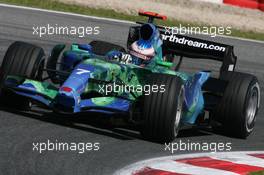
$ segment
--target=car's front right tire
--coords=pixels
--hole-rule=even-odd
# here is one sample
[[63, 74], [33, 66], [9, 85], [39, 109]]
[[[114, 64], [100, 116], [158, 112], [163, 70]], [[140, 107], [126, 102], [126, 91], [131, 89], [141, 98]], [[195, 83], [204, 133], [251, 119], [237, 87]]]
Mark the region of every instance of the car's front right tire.
[[164, 87], [164, 90], [160, 90], [157, 92], [150, 92], [150, 94], [144, 96], [143, 117], [144, 122], [141, 132], [144, 138], [156, 142], [170, 142], [174, 140], [177, 136], [179, 131], [181, 118], [183, 113], [184, 92], [184, 88], [182, 80], [177, 76], [162, 74], [152, 74], [149, 78], [149, 85], [152, 86]]
[[37, 46], [23, 42], [17, 41], [10, 45], [5, 55], [1, 66], [0, 77], [0, 88], [1, 102], [12, 105], [16, 104], [16, 108], [23, 109], [29, 108], [31, 104], [29, 100], [21, 96], [13, 95], [15, 94], [3, 90], [7, 76], [11, 75], [23, 77], [31, 79], [37, 80], [41, 79], [42, 73], [42, 68], [44, 67], [45, 57], [44, 59], [45, 54], [43, 49]]

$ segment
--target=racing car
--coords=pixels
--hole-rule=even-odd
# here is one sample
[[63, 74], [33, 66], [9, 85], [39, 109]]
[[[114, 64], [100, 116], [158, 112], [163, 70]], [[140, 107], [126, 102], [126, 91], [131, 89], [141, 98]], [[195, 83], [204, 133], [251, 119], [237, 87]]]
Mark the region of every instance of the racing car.
[[[245, 138], [252, 133], [260, 103], [260, 88], [257, 78], [253, 75], [235, 71], [237, 59], [232, 46], [182, 35], [172, 34], [163, 26], [155, 25], [154, 19], [166, 19], [166, 17], [156, 13], [140, 11], [139, 15], [148, 17], [148, 22], [139, 22], [134, 26], [130, 26], [127, 42], [127, 48], [108, 42], [95, 40], [87, 44], [57, 44], [52, 50], [49, 56], [45, 56], [44, 50], [38, 46], [28, 43], [17, 41], [10, 45], [3, 59], [0, 72], [0, 89], [1, 101], [8, 102], [12, 95], [12, 103], [17, 108], [30, 110], [32, 103], [47, 108], [62, 115], [84, 113], [88, 118], [91, 112], [114, 114], [120, 114], [127, 123], [138, 126], [142, 136], [146, 139], [157, 142], [171, 142], [177, 137], [179, 130], [187, 126], [193, 127], [203, 125], [209, 126], [215, 129], [220, 130], [229, 135], [241, 138]], [[183, 58], [191, 58], [198, 61], [202, 59], [213, 60], [222, 63], [218, 77], [213, 77], [210, 70], [203, 70], [193, 73], [188, 73], [181, 70]], [[150, 62], [148, 55], [142, 57], [141, 49], [134, 46], [138, 50], [129, 51], [133, 45], [139, 41], [146, 44], [150, 39], [155, 40], [155, 54]], [[134, 64], [132, 55], [136, 55], [141, 64]], [[148, 64], [142, 65], [146, 60]]]

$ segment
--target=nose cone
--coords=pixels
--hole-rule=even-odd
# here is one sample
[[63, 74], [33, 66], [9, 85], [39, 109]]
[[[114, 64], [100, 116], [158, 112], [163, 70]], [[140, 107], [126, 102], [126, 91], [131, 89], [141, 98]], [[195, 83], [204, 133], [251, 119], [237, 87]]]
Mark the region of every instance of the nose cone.
[[81, 97], [80, 99], [81, 94], [85, 91], [85, 89], [88, 85], [88, 81], [92, 72], [93, 72], [94, 67], [91, 66], [86, 64], [79, 64], [64, 83], [61, 87], [58, 94], [56, 98], [56, 102], [55, 106], [61, 110], [65, 111], [69, 110], [71, 112], [78, 112], [80, 109], [80, 105]]

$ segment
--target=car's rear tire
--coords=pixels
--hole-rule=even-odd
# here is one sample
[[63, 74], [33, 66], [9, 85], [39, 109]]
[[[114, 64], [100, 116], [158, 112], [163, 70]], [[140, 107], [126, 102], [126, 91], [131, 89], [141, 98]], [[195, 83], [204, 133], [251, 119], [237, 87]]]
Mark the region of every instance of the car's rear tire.
[[240, 138], [245, 138], [251, 134], [253, 130], [256, 120], [256, 116], [259, 108], [260, 102], [260, 90], [258, 81], [256, 77], [252, 75], [244, 73], [236, 72], [225, 72], [221, 75], [220, 79], [227, 81], [228, 83], [223, 96], [219, 103], [216, 107], [212, 114], [213, 120], [217, 121], [217, 123], [221, 125], [216, 125], [215, 129], [224, 132], [224, 134]]
[[[3, 90], [4, 83], [8, 75], [14, 75], [21, 76], [26, 78], [38, 80], [42, 78], [42, 68], [44, 67], [45, 61], [45, 57], [44, 59], [45, 54], [43, 49], [37, 46], [30, 44], [18, 41], [17, 41], [12, 44], [9, 47], [5, 55], [1, 66], [0, 77], [0, 91], [1, 99], [5, 99], [5, 102], [9, 103], [11, 101], [8, 99], [15, 100], [11, 98], [10, 97], [11, 94], [6, 94]], [[17, 104], [20, 106], [27, 107], [30, 105], [28, 100], [24, 98], [20, 97], [17, 96], [15, 99]]]
[[142, 115], [144, 122], [141, 133], [146, 139], [157, 142], [169, 142], [175, 139], [178, 134], [180, 126], [180, 122], [183, 112], [184, 90], [183, 82], [179, 77], [170, 75], [162, 74], [154, 74], [149, 77], [150, 82], [149, 83], [150, 86], [156, 85], [160, 87], [164, 86], [165, 91], [152, 92], [148, 95], [144, 95], [144, 102], [143, 111]]
[[92, 47], [92, 52], [95, 54], [99, 55], [103, 55], [103, 56], [110, 52], [111, 51], [115, 51], [126, 52], [126, 49], [125, 51], [124, 47], [111, 43], [103, 41], [94, 40], [89, 43]]

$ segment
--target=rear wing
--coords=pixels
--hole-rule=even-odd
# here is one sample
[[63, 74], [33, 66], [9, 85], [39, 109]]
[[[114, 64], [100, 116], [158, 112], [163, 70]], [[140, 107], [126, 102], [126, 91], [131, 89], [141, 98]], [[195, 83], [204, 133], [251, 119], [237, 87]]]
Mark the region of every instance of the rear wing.
[[[219, 43], [187, 36], [175, 34], [171, 34], [170, 28], [162, 26], [156, 26], [159, 30], [161, 35], [161, 39], [163, 40], [162, 50], [164, 55], [170, 54], [179, 56], [197, 59], [206, 59], [218, 61], [222, 62], [222, 64], [220, 72], [229, 71], [234, 71], [236, 66], [237, 58], [234, 53], [234, 49], [233, 46]], [[132, 26], [129, 31], [128, 42], [127, 40], [128, 47], [135, 41], [139, 39], [139, 34], [140, 26]], [[160, 15], [156, 14], [148, 14], [151, 12], [145, 12], [143, 16], [147, 16], [153, 20], [155, 18], [161, 19]], [[136, 23], [143, 25], [145, 23], [140, 22]], [[140, 12], [139, 15], [143, 15]]]
[[236, 64], [237, 58], [234, 54], [234, 51], [233, 46], [223, 44], [206, 40], [196, 38], [192, 37], [174, 34], [175, 35], [165, 33], [164, 30], [160, 30], [162, 41], [163, 39], [163, 53], [164, 55], [169, 54], [192, 58], [205, 59], [213, 60], [222, 62], [221, 71], [234, 71]]

